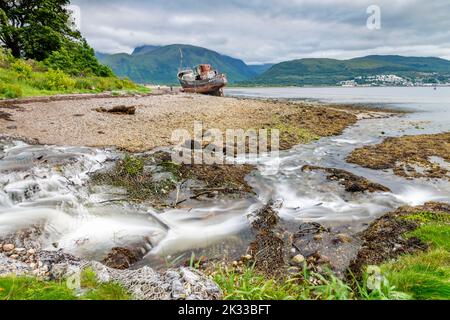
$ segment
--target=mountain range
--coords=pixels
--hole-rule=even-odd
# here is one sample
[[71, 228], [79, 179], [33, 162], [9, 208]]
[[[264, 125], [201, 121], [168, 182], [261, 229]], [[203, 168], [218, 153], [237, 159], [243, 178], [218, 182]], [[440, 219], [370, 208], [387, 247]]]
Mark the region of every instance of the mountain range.
[[340, 82], [359, 77], [387, 74], [392, 74], [409, 79], [425, 78], [429, 77], [434, 81], [450, 79], [450, 61], [439, 58], [429, 57], [407, 57], [391, 55], [374, 55], [346, 60], [326, 59], [301, 59], [283, 62], [277, 64], [247, 65], [244, 61], [201, 47], [179, 44], [164, 46], [155, 46], [147, 45], [136, 48], [132, 54], [109, 54], [97, 53], [97, 58], [104, 64], [109, 65], [118, 76], [127, 77], [136, 82], [143, 83], [170, 84], [177, 84], [177, 73], [180, 67], [180, 51], [183, 55], [183, 67], [191, 67], [203, 63], [209, 63], [216, 69], [228, 75], [230, 83], [250, 85], [335, 85]]
[[268, 69], [268, 65], [251, 67], [240, 60], [204, 48], [188, 45], [175, 44], [166, 46], [144, 46], [136, 48], [131, 55], [125, 53], [109, 55], [107, 54], [97, 53], [97, 58], [104, 64], [109, 65], [117, 75], [123, 77], [128, 77], [135, 82], [144, 83], [173, 84], [178, 83], [177, 74], [179, 70], [181, 61], [181, 50], [183, 57], [182, 67], [192, 67], [199, 64], [208, 63], [218, 70], [227, 74], [231, 82], [235, 83], [252, 79]]

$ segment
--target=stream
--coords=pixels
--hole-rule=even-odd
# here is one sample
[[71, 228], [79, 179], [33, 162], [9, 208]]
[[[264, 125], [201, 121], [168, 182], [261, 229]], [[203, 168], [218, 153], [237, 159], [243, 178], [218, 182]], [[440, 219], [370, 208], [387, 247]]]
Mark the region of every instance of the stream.
[[[393, 175], [392, 170], [375, 171], [347, 163], [345, 157], [358, 147], [381, 142], [386, 137], [450, 131], [450, 88], [310, 88], [247, 88], [228, 90], [226, 94], [239, 97], [316, 100], [332, 103], [355, 103], [408, 110], [414, 112], [387, 118], [365, 119], [346, 129], [342, 135], [324, 138], [309, 144], [297, 146], [280, 154], [280, 172], [276, 175], [263, 175], [273, 164], [270, 159], [257, 164], [258, 169], [247, 178], [257, 195], [254, 199], [232, 200], [210, 200], [194, 201], [195, 205], [161, 212], [140, 204], [111, 201], [122, 196], [124, 191], [106, 186], [94, 187], [88, 183], [90, 174], [111, 165], [122, 156], [120, 152], [113, 149], [29, 145], [20, 141], [0, 140], [0, 237], [20, 229], [36, 225], [43, 226], [40, 241], [43, 248], [51, 250], [62, 249], [77, 256], [89, 259], [100, 260], [114, 247], [137, 246], [147, 256], [140, 264], [155, 266], [171, 263], [182, 257], [189, 258], [192, 252], [200, 252], [208, 256], [223, 256], [231, 248], [243, 249], [251, 238], [249, 215], [272, 199], [281, 202], [279, 213], [286, 227], [296, 229], [301, 222], [314, 221], [351, 232], [358, 232], [378, 217], [403, 205], [419, 205], [429, 201], [450, 202], [450, 185], [449, 181], [420, 179], [410, 180]], [[328, 181], [324, 172], [301, 172], [303, 165], [310, 165], [342, 169], [389, 187], [393, 193], [373, 193], [349, 194], [338, 182]]]

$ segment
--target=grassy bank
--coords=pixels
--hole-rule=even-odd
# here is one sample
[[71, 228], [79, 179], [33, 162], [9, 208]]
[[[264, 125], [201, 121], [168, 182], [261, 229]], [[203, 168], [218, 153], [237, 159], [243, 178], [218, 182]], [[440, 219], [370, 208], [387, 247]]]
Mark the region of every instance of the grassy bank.
[[99, 283], [95, 274], [91, 269], [87, 269], [82, 272], [80, 280], [80, 287], [77, 291], [69, 288], [66, 281], [45, 281], [30, 277], [17, 277], [13, 276], [5, 277], [0, 277], [0, 300], [130, 300], [131, 296], [120, 285], [113, 283]]
[[306, 264], [301, 272], [294, 271], [291, 275], [280, 278], [269, 278], [255, 271], [252, 265], [230, 266], [219, 265], [211, 274], [214, 279], [222, 289], [226, 300], [387, 300], [411, 299], [418, 300], [450, 300], [450, 214], [442, 212], [436, 212], [418, 211], [407, 214], [397, 218], [417, 223], [417, 229], [402, 235], [407, 239], [417, 239], [428, 246], [428, 250], [411, 254], [401, 255], [396, 259], [381, 264], [377, 266], [364, 266], [361, 276], [357, 277], [352, 274], [344, 280], [338, 278], [330, 271], [318, 273], [308, 270]]
[[116, 77], [80, 76], [71, 76], [60, 70], [56, 70], [46, 67], [43, 63], [30, 60], [15, 59], [10, 55], [5, 52], [0, 50], [0, 99], [6, 99], [35, 96], [44, 96], [60, 94], [87, 93], [98, 93], [108, 91], [143, 92], [149, 92], [149, 89], [138, 85], [127, 79], [120, 79]]

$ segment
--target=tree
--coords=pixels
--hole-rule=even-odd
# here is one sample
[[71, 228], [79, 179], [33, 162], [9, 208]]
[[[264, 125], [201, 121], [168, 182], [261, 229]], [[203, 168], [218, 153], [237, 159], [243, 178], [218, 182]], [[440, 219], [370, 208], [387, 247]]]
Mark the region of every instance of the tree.
[[94, 51], [82, 36], [80, 32], [75, 29], [67, 6], [71, 4], [69, 0], [0, 0], [0, 44], [9, 49], [15, 58], [23, 58], [44, 61], [46, 65], [54, 69], [59, 69], [72, 75], [82, 75], [113, 76], [111, 69], [100, 64], [96, 58]]
[[74, 29], [67, 6], [71, 2], [68, 0], [2, 0], [0, 3], [0, 41], [6, 48], [10, 49], [14, 57], [18, 58], [22, 57], [41, 61], [47, 58], [53, 51], [57, 51], [61, 48], [65, 41], [81, 41], [82, 37], [80, 33]]

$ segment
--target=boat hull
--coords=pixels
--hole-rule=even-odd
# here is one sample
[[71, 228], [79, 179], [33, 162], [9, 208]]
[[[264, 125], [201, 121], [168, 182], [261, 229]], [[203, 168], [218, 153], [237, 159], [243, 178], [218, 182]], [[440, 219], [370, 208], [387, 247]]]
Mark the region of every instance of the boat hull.
[[226, 76], [222, 74], [215, 77], [211, 79], [203, 80], [188, 81], [178, 78], [184, 92], [192, 93], [209, 94], [216, 94], [216, 95], [221, 93], [223, 88], [227, 85], [227, 80]]

